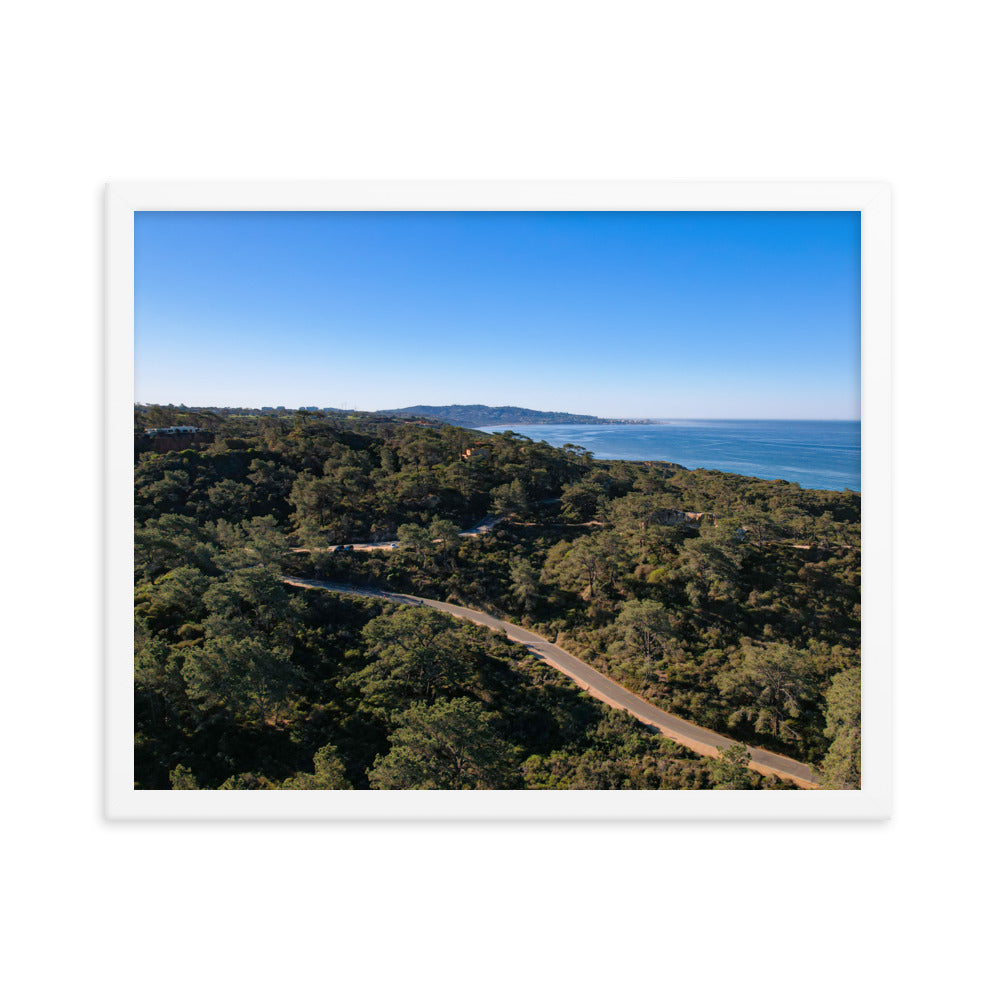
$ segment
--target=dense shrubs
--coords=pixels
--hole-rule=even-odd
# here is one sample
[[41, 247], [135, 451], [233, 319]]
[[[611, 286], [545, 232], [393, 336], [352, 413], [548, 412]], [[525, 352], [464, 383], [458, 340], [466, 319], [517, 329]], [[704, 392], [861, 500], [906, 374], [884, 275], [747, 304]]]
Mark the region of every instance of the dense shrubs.
[[[860, 736], [855, 712], [860, 644], [860, 497], [657, 463], [598, 462], [580, 448], [555, 449], [511, 433], [494, 436], [420, 421], [361, 415], [204, 413], [157, 408], [158, 424], [189, 423], [211, 432], [211, 442], [171, 453], [141, 452], [136, 464], [136, 783], [146, 788], [189, 782], [206, 787], [334, 787], [321, 782], [394, 787], [407, 780], [512, 787], [709, 788], [716, 780], [706, 763], [593, 701], [497, 635], [423, 611], [293, 590], [280, 582], [281, 572], [368, 583], [471, 605], [529, 624], [655, 703], [717, 730], [831, 768], [838, 788], [856, 783]], [[482, 735], [489, 759], [478, 777], [420, 767], [449, 753], [447, 731], [456, 716]], [[398, 537], [394, 550], [333, 552], [327, 546]], [[470, 539], [457, 533], [492, 513], [504, 518], [491, 532]]]

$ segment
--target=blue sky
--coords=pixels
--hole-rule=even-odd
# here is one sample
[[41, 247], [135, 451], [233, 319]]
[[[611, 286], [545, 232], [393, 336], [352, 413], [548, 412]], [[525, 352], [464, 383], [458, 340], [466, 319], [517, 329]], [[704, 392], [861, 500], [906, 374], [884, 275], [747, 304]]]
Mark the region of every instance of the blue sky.
[[310, 405], [373, 410], [420, 404], [483, 403], [626, 417], [860, 419], [860, 216], [844, 212], [453, 212], [136, 212], [135, 217], [135, 331], [136, 399], [141, 402], [239, 406]]

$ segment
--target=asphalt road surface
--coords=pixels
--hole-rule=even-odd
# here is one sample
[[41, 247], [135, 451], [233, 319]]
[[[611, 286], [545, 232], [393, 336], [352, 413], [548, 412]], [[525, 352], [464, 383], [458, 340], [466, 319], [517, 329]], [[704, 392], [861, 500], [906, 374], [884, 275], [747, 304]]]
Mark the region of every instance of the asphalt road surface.
[[[425, 598], [344, 584], [286, 577], [284, 582], [295, 586], [392, 601], [399, 604], [430, 607], [505, 633], [509, 639], [526, 647], [529, 652], [562, 672], [589, 693], [612, 706], [625, 710], [641, 721], [656, 728], [666, 736], [702, 755], [714, 756], [735, 743], [732, 739], [691, 723], [654, 706], [561, 648], [529, 630], [467, 607]], [[773, 773], [805, 788], [818, 787], [818, 777], [804, 764], [782, 755], [751, 747], [751, 767], [764, 775]]]
[[[500, 516], [493, 516], [484, 519], [470, 529], [459, 533], [459, 537], [464, 538], [477, 537], [490, 531], [504, 518]], [[345, 543], [354, 551], [392, 550], [398, 546], [398, 539], [379, 542], [365, 542]], [[294, 552], [315, 552], [341, 550], [345, 546], [330, 546], [325, 549], [313, 549], [302, 547], [293, 549]]]

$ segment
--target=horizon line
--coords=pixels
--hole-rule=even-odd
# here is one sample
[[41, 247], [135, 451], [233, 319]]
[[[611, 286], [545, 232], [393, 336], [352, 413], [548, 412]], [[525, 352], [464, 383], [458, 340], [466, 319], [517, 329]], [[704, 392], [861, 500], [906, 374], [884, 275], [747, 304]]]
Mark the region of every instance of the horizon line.
[[[277, 404], [200, 404], [151, 402], [135, 400], [133, 405], [147, 407], [158, 406], [192, 410], [196, 409], [217, 410], [257, 410], [270, 409], [294, 413], [303, 410], [311, 411], [345, 413], [369, 413], [381, 415], [408, 411], [407, 407], [371, 409], [316, 404], [312, 403], [296, 405]], [[852, 422], [860, 422], [860, 416], [846, 417], [800, 417], [780, 416], [762, 417], [740, 416], [693, 416], [689, 415], [657, 416], [627, 416], [623, 415], [607, 416], [596, 414], [579, 413], [574, 415], [606, 420], [688, 421], [736, 421]], [[535, 409], [514, 404], [415, 404], [419, 406], [471, 406], [487, 408]], [[555, 413], [567, 411], [536, 410], [540, 413]], [[505, 426], [503, 422], [496, 424], [487, 424], [482, 426]]]

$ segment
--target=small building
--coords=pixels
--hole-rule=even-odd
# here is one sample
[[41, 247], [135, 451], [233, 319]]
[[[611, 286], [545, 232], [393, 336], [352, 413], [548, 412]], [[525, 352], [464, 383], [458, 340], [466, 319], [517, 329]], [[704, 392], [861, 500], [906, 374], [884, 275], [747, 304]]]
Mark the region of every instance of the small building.
[[186, 425], [179, 425], [170, 427], [146, 428], [143, 432], [135, 431], [135, 454], [151, 451], [160, 453], [185, 450], [198, 446], [211, 443], [214, 438], [214, 433], [207, 429]]
[[166, 435], [193, 434], [197, 434], [202, 432], [202, 428], [186, 425], [178, 425], [164, 428], [146, 428], [145, 433], [151, 437], [156, 437]]

